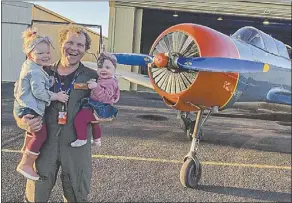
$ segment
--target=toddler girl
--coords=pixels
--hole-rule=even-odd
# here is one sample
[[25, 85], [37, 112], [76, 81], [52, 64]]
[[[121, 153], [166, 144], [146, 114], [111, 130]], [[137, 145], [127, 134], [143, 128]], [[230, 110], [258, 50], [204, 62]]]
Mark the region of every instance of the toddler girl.
[[[52, 46], [52, 42], [48, 36], [40, 36], [33, 29], [29, 28], [23, 32], [23, 48], [27, 58], [22, 67], [18, 80], [15, 84], [14, 91], [15, 103], [13, 112], [20, 118], [28, 114], [44, 117], [45, 107], [49, 105], [51, 101], [57, 100], [64, 103], [68, 101], [68, 95], [63, 92], [55, 93], [48, 91], [52, 85], [54, 80], [50, 78], [48, 74], [43, 70], [43, 66], [47, 66], [50, 65], [51, 58], [50, 47]], [[39, 175], [34, 170], [33, 165], [39, 154], [39, 151], [46, 139], [47, 134], [45, 122], [43, 124], [41, 130], [33, 133], [32, 132], [26, 147], [24, 150], [22, 158], [16, 170], [27, 178], [34, 180], [39, 180]]]
[[[99, 121], [110, 120], [116, 117], [118, 111], [115, 107], [111, 106], [118, 101], [120, 96], [120, 92], [117, 79], [114, 76], [117, 63], [117, 60], [115, 56], [111, 54], [102, 52], [100, 55], [97, 62], [98, 67], [97, 70], [98, 78], [96, 83], [95, 80], [90, 80], [88, 83], [88, 88], [91, 89], [91, 94], [90, 98], [84, 98], [82, 101], [82, 108], [77, 114], [74, 119], [74, 125], [76, 130], [77, 136], [77, 140], [71, 143], [71, 147], [79, 147], [85, 145], [87, 142], [87, 125], [93, 121]], [[92, 123], [93, 135], [93, 139], [92, 143], [98, 146], [102, 145], [101, 144], [101, 131], [100, 126], [96, 123]]]

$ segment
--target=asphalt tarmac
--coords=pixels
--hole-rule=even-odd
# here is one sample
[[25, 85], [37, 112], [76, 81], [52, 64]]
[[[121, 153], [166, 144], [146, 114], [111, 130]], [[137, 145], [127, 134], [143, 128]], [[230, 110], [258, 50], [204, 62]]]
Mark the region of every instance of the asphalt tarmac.
[[[286, 121], [253, 119], [241, 116], [235, 117], [228, 117], [226, 111], [224, 116], [217, 115], [209, 119], [203, 127], [204, 135], [203, 139], [200, 143], [198, 156], [202, 164], [203, 172], [198, 189], [183, 188], [179, 180], [179, 174], [183, 158], [189, 151], [190, 143], [179, 126], [179, 122], [176, 118], [177, 112], [167, 107], [156, 94], [150, 93], [122, 92], [121, 99], [117, 105], [119, 112], [117, 119], [109, 123], [102, 124], [103, 134], [101, 147], [92, 149], [93, 159], [93, 172], [91, 190], [89, 197], [89, 202], [291, 202], [291, 123]], [[2, 172], [1, 197], [1, 202], [23, 202], [25, 179], [14, 170], [21, 156], [20, 151], [23, 140], [23, 131], [17, 127], [12, 117], [12, 105], [11, 84], [2, 84], [2, 97], [1, 104], [2, 108], [1, 165]], [[59, 177], [51, 195], [50, 202], [62, 202], [62, 188]], [[247, 111], [239, 113], [247, 115]], [[236, 110], [230, 110], [231, 114]]]

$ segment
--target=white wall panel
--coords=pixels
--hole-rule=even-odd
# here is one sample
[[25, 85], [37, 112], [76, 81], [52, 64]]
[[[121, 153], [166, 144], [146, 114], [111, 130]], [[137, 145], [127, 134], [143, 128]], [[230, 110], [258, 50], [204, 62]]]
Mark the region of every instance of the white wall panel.
[[1, 65], [2, 81], [6, 81], [13, 82], [17, 80], [22, 64], [25, 59], [25, 55], [22, 50], [22, 40], [21, 36], [23, 31], [31, 24], [32, 14], [32, 4], [28, 3], [20, 2], [2, 2], [2, 23], [1, 21], [2, 27], [2, 51], [1, 56], [2, 58]]

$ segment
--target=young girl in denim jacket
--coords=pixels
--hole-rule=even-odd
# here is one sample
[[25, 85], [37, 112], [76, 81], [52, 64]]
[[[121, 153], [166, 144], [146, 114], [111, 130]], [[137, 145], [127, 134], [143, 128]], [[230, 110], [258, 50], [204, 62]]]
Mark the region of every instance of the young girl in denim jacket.
[[[68, 95], [63, 92], [54, 93], [49, 90], [53, 84], [53, 80], [49, 76], [43, 69], [43, 66], [50, 65], [51, 57], [50, 47], [52, 46], [52, 42], [48, 36], [40, 36], [33, 29], [29, 28], [23, 32], [23, 50], [27, 57], [26, 61], [23, 63], [18, 81], [15, 83], [14, 92], [15, 101], [14, 112], [20, 118], [28, 114], [44, 117], [45, 107], [49, 105], [51, 101], [57, 100], [64, 103], [68, 101]], [[33, 165], [39, 154], [39, 151], [46, 139], [47, 134], [45, 122], [43, 124], [41, 130], [31, 134], [30, 140], [27, 145], [25, 150], [24, 150], [22, 158], [16, 170], [27, 178], [34, 180], [39, 180], [39, 175], [34, 170]]]
[[[77, 136], [77, 140], [71, 143], [71, 147], [79, 147], [85, 145], [87, 142], [87, 125], [93, 121], [99, 121], [110, 120], [116, 117], [118, 111], [115, 107], [111, 106], [118, 101], [120, 96], [120, 92], [117, 79], [114, 76], [117, 63], [117, 59], [114, 55], [107, 53], [101, 53], [98, 59], [97, 64], [98, 65], [97, 70], [98, 78], [96, 83], [94, 79], [88, 82], [88, 88], [91, 89], [91, 93], [90, 98], [84, 98], [82, 101], [82, 108], [77, 114], [74, 119], [74, 125], [76, 130]], [[93, 139], [92, 143], [97, 146], [101, 146], [101, 131], [100, 127], [98, 123], [92, 123]]]

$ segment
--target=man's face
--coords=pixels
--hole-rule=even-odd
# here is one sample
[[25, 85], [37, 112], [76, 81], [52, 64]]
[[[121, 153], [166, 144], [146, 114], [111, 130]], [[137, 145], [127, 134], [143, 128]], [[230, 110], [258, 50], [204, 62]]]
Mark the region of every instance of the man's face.
[[100, 67], [97, 69], [97, 73], [100, 78], [104, 79], [111, 78], [113, 77], [115, 72], [115, 68], [111, 61], [109, 60], [105, 60], [103, 63], [102, 67]]
[[68, 32], [67, 35], [67, 36], [63, 43], [61, 47], [62, 60], [67, 64], [65, 65], [74, 65], [78, 64], [85, 53], [85, 48], [86, 38], [84, 34], [80, 34], [80, 35], [77, 34], [72, 32]]

